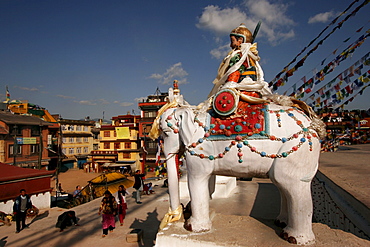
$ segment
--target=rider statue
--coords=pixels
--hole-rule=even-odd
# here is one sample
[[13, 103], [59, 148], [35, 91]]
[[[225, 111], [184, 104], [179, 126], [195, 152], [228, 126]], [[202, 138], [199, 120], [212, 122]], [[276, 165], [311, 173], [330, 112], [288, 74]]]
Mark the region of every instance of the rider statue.
[[232, 49], [222, 61], [219, 67], [217, 76], [213, 82], [214, 86], [208, 97], [215, 95], [218, 92], [223, 89], [230, 88], [236, 89], [243, 92], [251, 97], [262, 98], [260, 97], [271, 95], [271, 91], [268, 87], [268, 83], [264, 81], [264, 76], [263, 71], [258, 61], [260, 60], [257, 49], [257, 43], [253, 43], [253, 37], [250, 31], [246, 27], [243, 23], [231, 31], [230, 36], [230, 46]]

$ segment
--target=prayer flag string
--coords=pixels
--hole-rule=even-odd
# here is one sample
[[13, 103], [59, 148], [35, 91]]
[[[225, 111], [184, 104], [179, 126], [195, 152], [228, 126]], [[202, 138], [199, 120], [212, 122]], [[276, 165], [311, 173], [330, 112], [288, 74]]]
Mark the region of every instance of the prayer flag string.
[[[277, 90], [278, 87], [284, 85], [288, 78], [293, 75], [293, 74], [299, 67], [303, 66], [304, 63], [308, 56], [318, 49], [319, 46], [322, 45], [325, 40], [333, 33], [338, 29], [342, 27], [343, 23], [347, 21], [350, 17], [354, 16], [361, 8], [367, 4], [370, 0], [366, 0], [348, 15], [340, 22], [333, 29], [330, 33], [326, 35], [323, 39], [319, 41], [317, 45], [314, 47], [299, 61], [297, 63], [294, 67], [288, 70], [289, 66], [296, 61], [297, 58], [318, 38], [319, 38], [326, 29], [337, 21], [337, 19], [345, 13], [348, 9], [352, 7], [352, 5], [358, 1], [359, 0], [356, 0], [350, 4], [345, 10], [329, 24], [318, 36], [313, 40], [286, 66], [284, 68], [279, 74], [277, 74], [273, 80], [269, 82], [269, 86], [272, 87], [273, 91]], [[280, 76], [284, 73], [286, 73], [282, 76]]]

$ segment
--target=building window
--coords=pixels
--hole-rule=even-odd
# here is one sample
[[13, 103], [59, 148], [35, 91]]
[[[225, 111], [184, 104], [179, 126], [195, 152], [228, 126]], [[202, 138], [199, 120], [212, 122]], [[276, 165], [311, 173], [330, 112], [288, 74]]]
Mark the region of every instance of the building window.
[[11, 135], [22, 135], [22, 127], [20, 126], [14, 125], [16, 126], [12, 126], [10, 130]]
[[[9, 145], [9, 154], [10, 156], [14, 156], [14, 145]], [[18, 155], [22, 154], [22, 146], [20, 145], [16, 145], [17, 149], [16, 154]]]
[[74, 148], [69, 148], [69, 154], [74, 154]]
[[38, 126], [32, 126], [31, 129], [31, 136], [40, 136], [40, 127]]
[[93, 150], [99, 150], [99, 144], [93, 144]]
[[151, 142], [146, 143], [148, 144], [148, 148], [152, 149], [157, 148], [157, 143], [155, 142], [149, 141]]
[[70, 137], [69, 140], [70, 143], [73, 143], [74, 141], [74, 137]]
[[123, 154], [123, 158], [128, 159], [132, 158], [131, 157], [131, 154], [129, 153], [123, 153], [122, 156]]
[[76, 131], [81, 131], [81, 126], [79, 125], [76, 126]]
[[131, 143], [129, 142], [125, 142], [125, 149], [131, 149]]
[[82, 148], [81, 147], [77, 147], [76, 149], [76, 153], [78, 154], [82, 154], [81, 153]]
[[37, 144], [31, 144], [30, 148], [30, 152], [31, 154], [35, 154], [39, 153], [39, 145]]
[[104, 131], [104, 137], [110, 137], [110, 131]]
[[88, 142], [88, 137], [84, 137], [84, 142]]
[[67, 126], [65, 125], [61, 125], [61, 129], [62, 131], [66, 131], [67, 130]]
[[68, 129], [71, 131], [74, 131], [74, 125], [70, 125]]
[[157, 113], [156, 111], [147, 111], [145, 112], [144, 113], [144, 117], [149, 117], [147, 118], [156, 117]]
[[114, 149], [120, 149], [120, 144], [121, 143], [118, 142], [114, 143]]
[[88, 152], [88, 147], [84, 147], [84, 153], [87, 154]]
[[76, 141], [77, 143], [81, 143], [82, 139], [81, 137], [76, 137]]
[[64, 137], [63, 136], [62, 143], [67, 143], [67, 139]]
[[117, 134], [115, 130], [114, 131], [114, 137], [117, 137]]
[[66, 152], [66, 148], [62, 148], [62, 152], [65, 156]]
[[88, 130], [88, 126], [84, 126], [84, 131], [87, 132]]
[[110, 143], [104, 143], [104, 149], [109, 149], [110, 147]]

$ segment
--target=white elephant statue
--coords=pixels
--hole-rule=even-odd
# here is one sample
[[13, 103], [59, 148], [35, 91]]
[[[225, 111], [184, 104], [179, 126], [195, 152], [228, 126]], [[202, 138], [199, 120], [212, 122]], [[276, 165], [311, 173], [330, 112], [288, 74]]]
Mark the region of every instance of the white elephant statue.
[[[175, 97], [172, 102], [162, 109], [157, 123], [163, 138], [163, 151], [167, 159], [168, 176], [170, 199], [170, 210], [166, 216], [169, 223], [180, 218], [181, 210], [179, 194], [178, 176], [175, 163], [175, 155], [183, 149], [187, 167], [188, 184], [191, 201], [192, 215], [185, 225], [186, 229], [196, 232], [210, 231], [212, 225], [209, 215], [209, 179], [214, 175], [270, 178], [280, 191], [281, 197], [280, 213], [276, 221], [285, 225], [281, 236], [290, 243], [303, 244], [311, 244], [316, 240], [312, 228], [312, 220], [313, 208], [311, 194], [311, 181], [317, 172], [320, 149], [319, 135], [326, 133], [321, 120], [311, 111], [313, 115], [307, 114], [300, 109], [290, 105], [284, 106], [273, 103], [266, 103], [264, 110], [255, 113], [257, 117], [264, 120], [264, 131], [258, 131], [263, 126], [252, 126], [254, 129], [253, 133], [234, 135], [226, 132], [231, 128], [237, 131], [249, 123], [238, 120], [231, 122], [229, 127], [220, 125], [210, 123], [209, 105], [201, 109], [185, 104], [179, 104]], [[220, 133], [224, 138], [219, 139], [211, 137]]]

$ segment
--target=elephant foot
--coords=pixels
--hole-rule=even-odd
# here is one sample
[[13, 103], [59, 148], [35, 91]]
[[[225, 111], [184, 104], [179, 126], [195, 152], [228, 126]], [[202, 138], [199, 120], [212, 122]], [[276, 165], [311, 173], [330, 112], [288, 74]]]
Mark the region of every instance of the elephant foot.
[[206, 222], [201, 222], [193, 221], [195, 220], [191, 218], [187, 220], [186, 220], [184, 224], [184, 228], [189, 231], [196, 232], [196, 233], [205, 232], [209, 231], [211, 228], [212, 224], [210, 221]]
[[292, 244], [297, 244], [296, 238], [288, 235], [289, 234], [284, 231], [283, 230], [280, 234], [280, 237], [286, 241], [287, 241]]
[[297, 238], [293, 236], [289, 236], [291, 235], [287, 232], [283, 230], [280, 234], [279, 236], [286, 241], [292, 244], [305, 245], [313, 244], [315, 242], [315, 238], [308, 240], [302, 236], [301, 236]]
[[274, 222], [275, 225], [281, 228], [284, 228], [288, 225], [286, 223], [281, 221], [278, 219], [277, 218]]
[[184, 224], [184, 228], [188, 231], [192, 231], [192, 225], [186, 220]]

